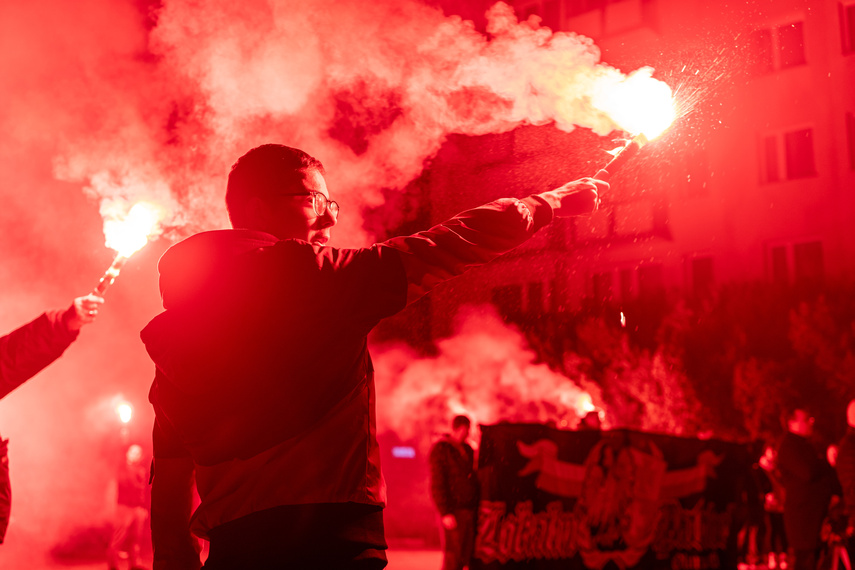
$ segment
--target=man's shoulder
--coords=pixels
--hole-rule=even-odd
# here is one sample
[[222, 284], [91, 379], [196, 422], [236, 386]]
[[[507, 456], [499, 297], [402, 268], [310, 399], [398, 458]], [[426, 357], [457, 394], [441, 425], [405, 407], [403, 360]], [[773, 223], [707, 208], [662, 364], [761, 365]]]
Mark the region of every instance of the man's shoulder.
[[447, 436], [442, 436], [434, 442], [431, 448], [431, 452], [437, 452], [448, 449], [451, 449], [453, 446], [452, 442], [449, 440]]

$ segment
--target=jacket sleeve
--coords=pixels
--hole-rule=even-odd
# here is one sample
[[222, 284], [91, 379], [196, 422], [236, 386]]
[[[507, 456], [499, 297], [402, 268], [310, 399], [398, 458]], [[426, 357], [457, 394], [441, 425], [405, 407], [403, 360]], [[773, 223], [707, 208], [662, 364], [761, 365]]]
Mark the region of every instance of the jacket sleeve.
[[58, 310], [44, 313], [34, 320], [0, 339], [0, 399], [60, 357], [65, 350], [78, 336], [78, 331], [70, 331], [63, 321], [64, 311]]
[[11, 488], [9, 474], [7, 449], [8, 447], [8, 439], [4, 440], [0, 437], [0, 544], [3, 543], [10, 519], [11, 507]]
[[[199, 542], [190, 532], [190, 521], [193, 509], [195, 482], [194, 477], [195, 467], [192, 459], [168, 423], [160, 420], [156, 417], [153, 432], [153, 445], [154, 457], [151, 476], [152, 487], [151, 494], [151, 523], [154, 570], [199, 570], [202, 566], [200, 558], [201, 548]], [[154, 406], [157, 416], [157, 404], [153, 401]]]
[[847, 436], [841, 444], [836, 468], [839, 480], [841, 484], [843, 495], [844, 506], [850, 521], [855, 521], [855, 433]]
[[552, 211], [549, 205], [539, 197], [533, 196], [522, 200], [502, 199], [464, 212], [428, 230], [405, 237], [394, 238], [382, 244], [397, 250], [400, 254], [408, 282], [407, 301], [411, 303], [428, 292], [439, 283], [462, 273], [470, 268], [484, 264], [522, 244], [552, 220]]
[[432, 448], [429, 459], [430, 469], [430, 489], [432, 499], [440, 515], [443, 516], [451, 513], [450, 496], [450, 489], [448, 459], [443, 443], [439, 442]]

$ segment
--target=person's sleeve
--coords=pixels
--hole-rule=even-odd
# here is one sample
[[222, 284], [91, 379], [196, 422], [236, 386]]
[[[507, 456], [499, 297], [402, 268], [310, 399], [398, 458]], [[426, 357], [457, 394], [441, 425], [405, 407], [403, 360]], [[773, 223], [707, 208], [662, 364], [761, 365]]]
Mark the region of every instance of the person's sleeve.
[[553, 215], [550, 206], [538, 196], [521, 199], [502, 199], [464, 212], [428, 230], [404, 237], [393, 238], [381, 244], [399, 251], [408, 282], [407, 301], [412, 302], [428, 292], [439, 283], [462, 273], [470, 268], [484, 264], [524, 243], [540, 229], [550, 223]]
[[450, 502], [450, 492], [448, 476], [448, 468], [445, 454], [441, 444], [437, 444], [431, 451], [429, 460], [430, 466], [430, 487], [432, 499], [441, 517], [451, 513]]
[[190, 533], [190, 519], [192, 514], [195, 484], [194, 479], [194, 463], [167, 423], [156, 420], [153, 432], [154, 459], [152, 464], [151, 513], [151, 523], [154, 570], [199, 570], [201, 566], [199, 541]]
[[11, 511], [11, 487], [9, 475], [8, 458], [7, 452], [8, 446], [8, 439], [4, 440], [0, 437], [0, 545], [4, 542], [5, 535], [8, 527]]
[[841, 452], [838, 457], [836, 468], [839, 480], [841, 485], [845, 509], [850, 519], [855, 519], [855, 446], [849, 445], [845, 447], [841, 445]]
[[31, 322], [21, 327], [0, 339], [0, 398], [5, 396], [61, 356], [64, 351], [78, 337], [79, 331], [70, 331], [63, 320], [64, 311], [58, 310], [44, 313]]

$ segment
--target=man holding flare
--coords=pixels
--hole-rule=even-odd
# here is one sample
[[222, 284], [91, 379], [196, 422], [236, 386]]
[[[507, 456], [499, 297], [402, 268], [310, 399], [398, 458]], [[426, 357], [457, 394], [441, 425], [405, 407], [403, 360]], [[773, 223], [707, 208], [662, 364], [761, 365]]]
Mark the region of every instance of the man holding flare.
[[[233, 165], [228, 181], [226, 201], [233, 229], [199, 233], [172, 247], [159, 261], [160, 285], [165, 310], [148, 324], [141, 336], [157, 368], [149, 399], [155, 408], [152, 525], [155, 569], [199, 569], [199, 546], [191, 534], [211, 541], [205, 568], [384, 568], [386, 561], [382, 512], [386, 498], [376, 437], [373, 368], [367, 348], [367, 334], [383, 318], [395, 314], [441, 282], [487, 262], [525, 242], [555, 217], [591, 214], [608, 183], [588, 177], [524, 199], [505, 198], [467, 211], [426, 231], [359, 249], [338, 249], [327, 245], [340, 212], [327, 187], [321, 162], [300, 150], [271, 143], [250, 150]], [[202, 502], [191, 516], [193, 479]]]

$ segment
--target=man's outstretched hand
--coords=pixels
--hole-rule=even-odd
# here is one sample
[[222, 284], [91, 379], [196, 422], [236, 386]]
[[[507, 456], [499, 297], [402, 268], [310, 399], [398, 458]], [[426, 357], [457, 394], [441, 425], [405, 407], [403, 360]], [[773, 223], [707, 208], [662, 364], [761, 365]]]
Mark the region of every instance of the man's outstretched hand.
[[[539, 194], [541, 198], [548, 202], [553, 209], [554, 217], [568, 217], [589, 214], [597, 210], [600, 203], [600, 195], [609, 189], [609, 184], [605, 180], [594, 178], [583, 178], [568, 183], [556, 189]], [[607, 177], [608, 172], [600, 171], [597, 176]]]

